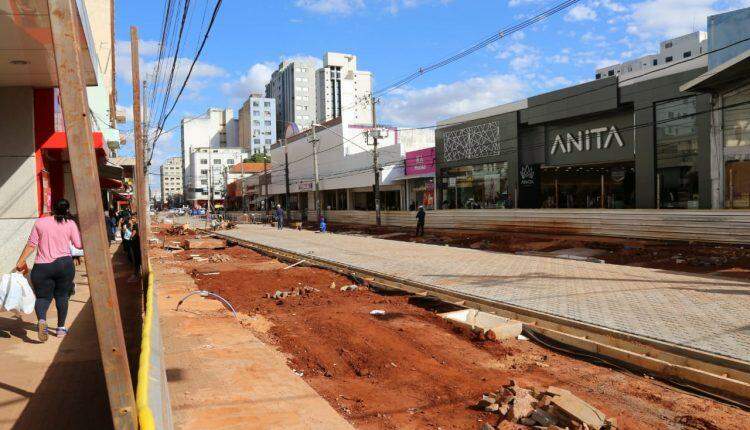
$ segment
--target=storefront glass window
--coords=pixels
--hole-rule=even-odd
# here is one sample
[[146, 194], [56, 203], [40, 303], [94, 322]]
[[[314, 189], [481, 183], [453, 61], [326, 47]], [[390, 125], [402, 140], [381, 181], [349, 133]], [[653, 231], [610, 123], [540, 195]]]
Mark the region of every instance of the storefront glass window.
[[698, 208], [699, 178], [697, 166], [698, 144], [696, 105], [696, 98], [694, 96], [657, 104], [655, 109], [656, 123], [655, 129], [656, 135], [656, 159], [658, 196], [661, 208]]
[[435, 185], [433, 178], [418, 178], [408, 180], [409, 192], [409, 199], [408, 210], [416, 210], [421, 204], [425, 209], [430, 210], [434, 209]]
[[464, 208], [468, 209], [491, 208], [513, 208], [507, 188], [507, 162], [490, 163], [444, 169], [441, 172], [442, 208]]
[[723, 128], [725, 160], [725, 206], [729, 208], [750, 208], [750, 85], [723, 96]]
[[616, 209], [633, 208], [635, 204], [635, 170], [633, 161], [625, 163], [577, 166], [555, 167], [542, 167], [541, 172], [541, 208], [597, 208]]

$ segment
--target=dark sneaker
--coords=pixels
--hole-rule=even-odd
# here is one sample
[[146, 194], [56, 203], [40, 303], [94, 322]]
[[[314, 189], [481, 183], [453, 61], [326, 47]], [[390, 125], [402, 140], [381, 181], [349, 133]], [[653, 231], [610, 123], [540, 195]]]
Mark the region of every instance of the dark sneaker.
[[67, 328], [63, 327], [58, 327], [56, 331], [56, 337], [61, 338], [65, 336], [68, 332]]
[[48, 340], [47, 325], [46, 321], [41, 319], [38, 323], [38, 338], [41, 342], [45, 342]]

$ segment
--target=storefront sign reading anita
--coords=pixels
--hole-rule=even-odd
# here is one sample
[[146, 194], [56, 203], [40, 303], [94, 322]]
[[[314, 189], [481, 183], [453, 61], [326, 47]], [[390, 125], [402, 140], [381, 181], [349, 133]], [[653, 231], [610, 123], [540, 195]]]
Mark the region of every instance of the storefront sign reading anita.
[[632, 126], [633, 118], [632, 113], [627, 111], [604, 117], [600, 116], [585, 121], [548, 125], [546, 129], [545, 160], [547, 165], [572, 165], [605, 163], [629, 161], [634, 160], [633, 132], [628, 130], [628, 126]]
[[[554, 139], [550, 153], [553, 156], [557, 150], [567, 153], [574, 151], [588, 151], [592, 149], [600, 150], [609, 148], [613, 141], [620, 147], [625, 146], [616, 127], [612, 125], [613, 126], [582, 130], [577, 131], [577, 137], [567, 132], [564, 141], [562, 134], [557, 134]], [[606, 132], [606, 136], [603, 140], [602, 137]]]

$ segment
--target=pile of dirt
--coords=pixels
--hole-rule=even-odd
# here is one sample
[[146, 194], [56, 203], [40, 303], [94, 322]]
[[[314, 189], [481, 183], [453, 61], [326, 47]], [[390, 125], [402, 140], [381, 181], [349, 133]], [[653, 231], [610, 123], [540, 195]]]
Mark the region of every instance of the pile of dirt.
[[[455, 330], [435, 312], [448, 310], [444, 304], [398, 294], [379, 294], [363, 286], [343, 291], [341, 287], [352, 285], [352, 280], [339, 274], [313, 267], [292, 267], [238, 246], [220, 251], [231, 256], [232, 261], [211, 264], [210, 269], [218, 273], [211, 276], [196, 276], [197, 287], [220, 294], [251, 319], [267, 321], [255, 335], [287, 354], [289, 367], [300, 375], [341, 414], [360, 429], [440, 428], [445, 429], [478, 429], [487, 424], [502, 429], [522, 428], [491, 411], [476, 408], [476, 400], [513, 380], [524, 387], [548, 387], [552, 385], [571, 391], [607, 416], [616, 419], [620, 429], [655, 429], [690, 428], [685, 422], [700, 422], [723, 429], [750, 429], [750, 414], [712, 401], [677, 392], [648, 379], [629, 375], [552, 352], [533, 343], [514, 339], [500, 342], [477, 340]], [[191, 261], [187, 251], [171, 254], [188, 273], [208, 263]], [[287, 296], [280, 300], [268, 299], [267, 295], [296, 289], [308, 293]], [[371, 315], [372, 310], [383, 310], [385, 315]]]

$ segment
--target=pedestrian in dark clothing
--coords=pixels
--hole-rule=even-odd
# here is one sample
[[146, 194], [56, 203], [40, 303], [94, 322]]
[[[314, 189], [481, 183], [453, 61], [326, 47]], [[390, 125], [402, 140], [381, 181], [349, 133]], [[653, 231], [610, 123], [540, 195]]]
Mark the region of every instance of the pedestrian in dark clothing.
[[110, 243], [114, 241], [117, 227], [117, 224], [114, 218], [111, 216], [109, 211], [105, 211], [105, 223], [107, 231], [107, 236]]
[[134, 280], [140, 276], [141, 268], [141, 256], [140, 241], [141, 239], [140, 234], [140, 230], [139, 226], [134, 219], [131, 222], [131, 232], [130, 247], [132, 256], [132, 260], [134, 271], [133, 276], [130, 280]]
[[277, 229], [280, 230], [283, 228], [284, 220], [284, 211], [280, 204], [276, 207], [275, 213], [277, 224]]
[[418, 211], [416, 215], [417, 220], [416, 235], [417, 236], [423, 236], [424, 234], [424, 230], [425, 220], [426, 214], [423, 206], [421, 204]]

